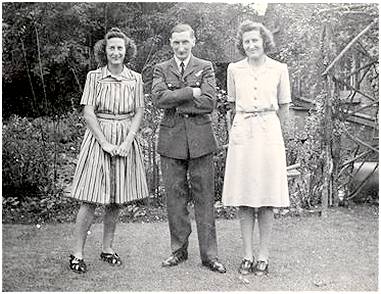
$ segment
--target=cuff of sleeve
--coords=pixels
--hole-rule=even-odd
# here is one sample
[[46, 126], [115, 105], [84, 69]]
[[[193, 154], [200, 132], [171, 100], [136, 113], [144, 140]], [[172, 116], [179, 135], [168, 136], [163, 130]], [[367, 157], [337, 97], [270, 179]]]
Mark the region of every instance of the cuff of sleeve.
[[292, 102], [291, 98], [282, 98], [284, 99], [279, 99], [278, 102], [278, 104], [284, 104], [291, 103]]
[[193, 100], [193, 91], [191, 87], [187, 87], [183, 88], [176, 90], [179, 91], [178, 96], [181, 100], [181, 101], [185, 102], [186, 101]]

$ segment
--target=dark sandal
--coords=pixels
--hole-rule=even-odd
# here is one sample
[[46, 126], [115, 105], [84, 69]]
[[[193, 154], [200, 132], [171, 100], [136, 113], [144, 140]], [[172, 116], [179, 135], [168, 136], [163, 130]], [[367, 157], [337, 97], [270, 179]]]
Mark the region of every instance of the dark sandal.
[[74, 256], [75, 255], [70, 255], [69, 266], [72, 271], [79, 274], [82, 274], [87, 272], [87, 267], [83, 259], [80, 259]]
[[238, 272], [243, 275], [246, 275], [253, 271], [254, 264], [253, 261], [251, 261], [247, 259], [243, 259], [239, 267]]
[[119, 266], [122, 265], [122, 261], [118, 254], [116, 253], [106, 253], [102, 252], [100, 255], [101, 259], [106, 262], [112, 264], [110, 265], [115, 265]]
[[268, 262], [261, 260], [259, 260], [256, 264], [254, 269], [255, 275], [259, 276], [266, 275], [270, 272], [268, 270], [269, 266]]

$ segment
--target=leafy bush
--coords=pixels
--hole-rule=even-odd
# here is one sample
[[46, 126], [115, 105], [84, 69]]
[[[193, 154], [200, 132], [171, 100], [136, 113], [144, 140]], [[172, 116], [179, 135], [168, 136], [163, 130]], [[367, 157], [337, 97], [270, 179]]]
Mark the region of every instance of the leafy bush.
[[61, 119], [52, 119], [43, 117], [32, 120], [13, 116], [3, 124], [3, 222], [30, 222], [48, 220], [64, 221], [70, 218], [70, 214], [73, 210], [73, 206], [77, 205], [75, 201], [68, 198], [62, 197], [64, 188], [71, 179], [75, 164], [75, 156], [79, 149], [80, 142], [84, 129], [78, 114], [74, 112]]
[[[311, 112], [306, 118], [303, 129], [299, 131], [295, 131], [295, 129], [289, 128], [286, 130], [285, 139], [286, 151], [288, 166], [299, 162], [301, 176], [297, 179], [289, 181], [290, 198], [292, 207], [305, 208], [309, 208], [321, 204], [321, 194], [323, 186], [323, 165], [324, 155], [321, 142], [321, 125], [324, 118], [321, 102], [325, 96], [321, 95], [316, 98], [317, 104], [316, 111]], [[290, 125], [293, 125], [291, 121]]]
[[214, 166], [215, 172], [214, 176], [215, 188], [215, 201], [221, 201], [224, 180], [225, 172], [225, 166], [227, 153], [228, 135], [228, 130], [226, 108], [227, 95], [226, 91], [217, 87], [217, 111], [214, 112], [212, 118], [213, 126], [215, 133], [219, 149], [214, 156]]
[[51, 144], [44, 138], [43, 129], [47, 127], [43, 125], [42, 119], [31, 121], [25, 118], [21, 118], [17, 116], [12, 116], [8, 122], [3, 125], [3, 194], [5, 198], [11, 195], [17, 195], [22, 198], [27, 194], [35, 194], [47, 188], [52, 181], [51, 166], [54, 156]]

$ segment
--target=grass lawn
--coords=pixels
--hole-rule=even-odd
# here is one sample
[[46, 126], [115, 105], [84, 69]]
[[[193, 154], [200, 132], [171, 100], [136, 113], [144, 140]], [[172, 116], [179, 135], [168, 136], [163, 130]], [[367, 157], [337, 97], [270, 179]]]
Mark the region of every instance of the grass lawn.
[[168, 224], [164, 222], [143, 224], [137, 223], [127, 223], [119, 224], [115, 240], [115, 249], [123, 259], [125, 265], [115, 269], [99, 259], [102, 236], [102, 224], [95, 224], [92, 228], [86, 246], [86, 261], [90, 271], [84, 275], [78, 275], [68, 270], [68, 258], [74, 223], [36, 226], [28, 225], [3, 225], [3, 255], [2, 264], [3, 272], [2, 283], [3, 291], [378, 291], [378, 206], [357, 206], [349, 208], [339, 208], [331, 209], [327, 218], [321, 218], [317, 216], [303, 217], [284, 217], [275, 219], [270, 265], [270, 275], [266, 277], [247, 276], [243, 279], [236, 271], [241, 259], [241, 240], [238, 220], [217, 220], [217, 229], [220, 260], [224, 262], [228, 270], [226, 274], [213, 273], [201, 266], [195, 225], [190, 239], [189, 258], [185, 263], [173, 268], [161, 268], [161, 260], [170, 254]]

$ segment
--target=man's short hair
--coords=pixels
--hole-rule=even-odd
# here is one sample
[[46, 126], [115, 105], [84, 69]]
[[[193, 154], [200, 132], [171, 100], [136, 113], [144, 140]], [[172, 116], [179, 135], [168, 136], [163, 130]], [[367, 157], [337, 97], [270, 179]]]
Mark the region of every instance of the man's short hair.
[[190, 32], [190, 36], [193, 38], [195, 37], [194, 32], [194, 31], [190, 25], [186, 24], [184, 24], [180, 23], [173, 27], [171, 31], [171, 37], [173, 33], [179, 33], [188, 31]]

